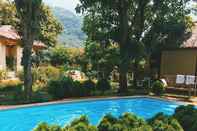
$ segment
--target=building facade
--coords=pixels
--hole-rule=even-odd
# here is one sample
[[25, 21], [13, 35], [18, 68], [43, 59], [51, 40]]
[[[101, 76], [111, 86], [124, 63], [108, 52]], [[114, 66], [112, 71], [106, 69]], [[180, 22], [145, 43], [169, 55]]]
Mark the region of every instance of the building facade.
[[[22, 67], [21, 63], [22, 57], [23, 47], [22, 49], [21, 42], [21, 38], [18, 34], [17, 32], [12, 26], [8, 25], [5, 25], [0, 27], [0, 70], [17, 71], [21, 69]], [[35, 41], [33, 45], [33, 52], [37, 51], [37, 50], [45, 48], [45, 46], [42, 42], [38, 41]]]
[[179, 48], [171, 50], [167, 50], [162, 52], [161, 60], [160, 75], [161, 77], [170, 76], [175, 76], [179, 74], [184, 75], [197, 75], [197, 23], [195, 23], [195, 25], [192, 30], [192, 32], [190, 38], [185, 41]]

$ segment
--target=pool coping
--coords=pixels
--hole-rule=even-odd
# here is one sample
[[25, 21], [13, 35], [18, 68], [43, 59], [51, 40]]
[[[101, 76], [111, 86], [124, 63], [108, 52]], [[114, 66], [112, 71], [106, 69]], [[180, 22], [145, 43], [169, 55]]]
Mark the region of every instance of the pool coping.
[[11, 109], [15, 110], [14, 109], [26, 108], [40, 106], [44, 106], [56, 104], [65, 104], [70, 103], [85, 102], [89, 101], [104, 100], [109, 100], [122, 99], [139, 98], [145, 98], [156, 99], [160, 100], [167, 101], [171, 102], [176, 103], [179, 105], [187, 105], [192, 103], [178, 100], [174, 99], [176, 100], [174, 100], [167, 98], [160, 97], [154, 96], [145, 95], [141, 95], [139, 96], [123, 96], [107, 97], [98, 97], [82, 98], [65, 99], [63, 100], [55, 101], [40, 103], [26, 104], [22, 105], [0, 106], [0, 111], [13, 110]]

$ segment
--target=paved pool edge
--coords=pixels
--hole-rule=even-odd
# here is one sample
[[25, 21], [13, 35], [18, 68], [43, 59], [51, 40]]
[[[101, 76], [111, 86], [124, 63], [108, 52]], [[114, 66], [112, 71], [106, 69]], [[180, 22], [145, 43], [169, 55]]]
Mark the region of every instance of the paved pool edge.
[[158, 97], [154, 96], [142, 95], [140, 96], [122, 96], [118, 97], [120, 96], [112, 97], [103, 97], [87, 98], [72, 99], [68, 99], [57, 101], [47, 102], [43, 103], [39, 103], [29, 104], [22, 105], [6, 106], [0, 106], [0, 111], [10, 110], [15, 109], [25, 108], [39, 106], [44, 106], [56, 104], [71, 103], [84, 102], [88, 101], [105, 100], [122, 99], [139, 98], [148, 98], [161, 100], [165, 101], [174, 102], [180, 105], [187, 105], [192, 103], [186, 102], [185, 102], [177, 100], [173, 100], [165, 98]]

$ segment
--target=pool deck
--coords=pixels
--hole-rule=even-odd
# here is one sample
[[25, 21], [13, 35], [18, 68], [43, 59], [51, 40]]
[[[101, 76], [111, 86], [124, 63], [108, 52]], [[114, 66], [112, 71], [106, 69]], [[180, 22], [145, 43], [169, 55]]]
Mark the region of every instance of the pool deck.
[[48, 102], [42, 103], [25, 104], [23, 105], [12, 105], [0, 106], [0, 111], [3, 110], [15, 109], [20, 108], [36, 106], [41, 106], [55, 104], [67, 103], [76, 102], [80, 102], [92, 100], [98, 100], [111, 99], [128, 98], [139, 98], [144, 97], [151, 98], [155, 99], [166, 100], [179, 103], [186, 105], [188, 104], [195, 105], [197, 106], [197, 98], [192, 98], [196, 101], [189, 101], [183, 98], [177, 98], [168, 96], [162, 97], [150, 96], [147, 95], [143, 96], [124, 96], [118, 97], [120, 96], [114, 97], [90, 97], [86, 98], [88, 97], [79, 98], [65, 99], [61, 100]]

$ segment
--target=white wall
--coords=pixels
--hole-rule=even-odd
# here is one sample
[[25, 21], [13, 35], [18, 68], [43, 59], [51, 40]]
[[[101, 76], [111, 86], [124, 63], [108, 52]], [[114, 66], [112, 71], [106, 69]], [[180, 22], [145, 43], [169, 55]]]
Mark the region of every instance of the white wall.
[[5, 70], [6, 68], [6, 46], [0, 43], [0, 69], [1, 69]]
[[22, 68], [21, 62], [22, 60], [23, 49], [19, 46], [17, 46], [17, 63], [16, 61], [17, 67], [17, 71], [21, 70]]

